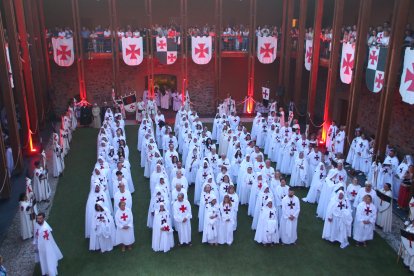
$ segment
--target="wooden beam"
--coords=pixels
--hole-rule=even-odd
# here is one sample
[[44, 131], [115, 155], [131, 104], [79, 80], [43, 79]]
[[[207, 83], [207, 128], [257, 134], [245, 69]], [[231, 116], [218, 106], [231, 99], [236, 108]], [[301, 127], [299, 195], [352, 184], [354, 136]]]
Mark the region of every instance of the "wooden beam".
[[9, 67], [6, 54], [6, 47], [7, 43], [4, 36], [4, 31], [2, 17], [0, 13], [0, 84], [4, 107], [5, 107], [7, 118], [7, 123], [9, 140], [12, 150], [13, 156], [13, 160], [20, 171], [23, 167], [22, 152], [21, 148], [19, 130], [17, 120], [13, 91], [11, 86], [11, 82], [9, 72]]
[[324, 0], [316, 0], [315, 9], [314, 31], [313, 44], [313, 48], [311, 68], [308, 91], [308, 108], [307, 108], [310, 119], [313, 120], [314, 118], [314, 110], [316, 94], [317, 86], [319, 65], [320, 47], [321, 42], [320, 38], [323, 13]]
[[294, 0], [289, 0], [287, 7], [287, 17], [286, 28], [284, 33], [285, 39], [284, 44], [285, 42], [285, 49], [284, 53], [282, 57], [280, 57], [284, 59], [284, 63], [283, 84], [285, 93], [284, 94], [284, 100], [285, 104], [289, 103], [293, 98], [290, 88], [290, 79], [291, 73], [290, 75], [291, 62], [292, 42], [291, 33], [293, 17], [294, 9]]
[[29, 113], [26, 95], [26, 90], [22, 71], [21, 52], [19, 46], [18, 32], [17, 30], [14, 6], [12, 0], [5, 0], [1, 3], [3, 3], [6, 24], [8, 32], [8, 43], [9, 47], [10, 55], [11, 66], [13, 70], [13, 76], [16, 96], [19, 107], [18, 109], [20, 114], [21, 130], [20, 137], [23, 145], [22, 150], [29, 150], [30, 134], [30, 122]]
[[[32, 66], [31, 59], [29, 51], [29, 45], [27, 37], [26, 20], [24, 15], [24, 11], [23, 4], [22, 0], [14, 0], [14, 11], [16, 15], [16, 20], [18, 31], [18, 35], [20, 43], [19, 51], [21, 51], [21, 55], [23, 70], [23, 75], [26, 93], [29, 121], [30, 131], [32, 139], [36, 141], [40, 138], [39, 131], [39, 120], [37, 108], [36, 95], [34, 86], [34, 82], [32, 72]], [[20, 54], [19, 59], [20, 61]]]
[[296, 55], [295, 79], [294, 92], [293, 98], [296, 106], [299, 107], [301, 102], [302, 90], [302, 79], [304, 63], [305, 42], [306, 28], [307, 6], [308, 0], [300, 0], [300, 5], [299, 26], [298, 31], [299, 31], [297, 44]]
[[[355, 47], [354, 67], [349, 97], [349, 103], [347, 115], [346, 133], [348, 137], [349, 143], [354, 137], [354, 132], [356, 125], [357, 120], [360, 97], [361, 87], [362, 83], [363, 75], [365, 75], [365, 63], [367, 46], [366, 43], [366, 37], [368, 30], [370, 18], [372, 4], [372, 0], [365, 0], [360, 2], [359, 13], [358, 17], [357, 30], [357, 35]], [[348, 142], [344, 144], [348, 147]]]
[[122, 94], [119, 77], [120, 73], [120, 52], [119, 47], [120, 43], [119, 42], [118, 31], [119, 25], [117, 9], [117, 0], [109, 0], [109, 8], [110, 18], [111, 34], [112, 54], [113, 76], [113, 85], [112, 85], [116, 95], [119, 96]]
[[[37, 35], [35, 34], [34, 25], [34, 20], [31, 7], [31, 1], [25, 1], [21, 8], [24, 8], [24, 13], [26, 17], [26, 23], [30, 22], [30, 24], [26, 24], [27, 30], [29, 37], [28, 41], [30, 46], [29, 49], [31, 60], [31, 64], [32, 68], [31, 73], [33, 76], [33, 81], [35, 90], [35, 96], [37, 107], [39, 121], [39, 125], [43, 125], [45, 118], [45, 110], [43, 96], [44, 98], [44, 88], [42, 82], [40, 70], [39, 65], [39, 58], [37, 53], [37, 49], [38, 45], [35, 40], [37, 39]], [[18, 9], [16, 5], [16, 10]]]
[[[282, 19], [281, 32], [282, 34], [280, 44], [280, 49], [281, 57], [279, 60], [279, 68], [278, 83], [280, 87], [283, 84], [284, 64], [285, 59], [284, 58], [285, 45], [286, 35], [286, 23], [288, 0], [283, 0], [282, 13]], [[252, 31], [255, 32], [255, 30]]]
[[2, 128], [0, 123], [0, 198], [2, 199], [6, 199], [10, 198], [11, 194], [11, 181], [8, 175], [8, 172], [6, 164], [7, 164], [5, 147], [3, 139], [3, 133]]
[[399, 71], [401, 67], [401, 51], [404, 39], [405, 26], [408, 21], [408, 19], [410, 8], [410, 0], [395, 0], [392, 27], [389, 48], [388, 50], [389, 60], [388, 68], [386, 68], [385, 75], [384, 90], [381, 95], [381, 103], [379, 111], [378, 124], [376, 136], [375, 151], [379, 155], [376, 157], [384, 157], [386, 148], [388, 141], [389, 129], [392, 116], [391, 116], [393, 108], [394, 96], [399, 88], [397, 85], [398, 81]]
[[40, 31], [43, 52], [45, 69], [46, 81], [46, 87], [49, 92], [52, 88], [52, 80], [51, 75], [50, 62], [48, 48], [47, 35], [45, 23], [43, 7], [44, 7], [43, 0], [36, 0]]
[[343, 26], [344, 0], [335, 0], [333, 28], [332, 39], [332, 48], [329, 63], [327, 84], [326, 91], [324, 111], [324, 115], [323, 138], [327, 137], [326, 136], [327, 130], [331, 124], [332, 118], [332, 113], [334, 101], [337, 84], [339, 63], [341, 56], [340, 49], [341, 51], [341, 45], [342, 35], [341, 30]]

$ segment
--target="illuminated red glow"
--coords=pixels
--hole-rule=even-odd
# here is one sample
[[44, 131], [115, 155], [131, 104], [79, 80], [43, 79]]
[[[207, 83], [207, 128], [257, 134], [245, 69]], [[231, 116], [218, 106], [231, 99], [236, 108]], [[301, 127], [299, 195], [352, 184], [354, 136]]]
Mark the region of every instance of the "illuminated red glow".
[[183, 78], [182, 87], [182, 91], [181, 96], [182, 104], [184, 104], [186, 96], [186, 95], [187, 79], [185, 78]]

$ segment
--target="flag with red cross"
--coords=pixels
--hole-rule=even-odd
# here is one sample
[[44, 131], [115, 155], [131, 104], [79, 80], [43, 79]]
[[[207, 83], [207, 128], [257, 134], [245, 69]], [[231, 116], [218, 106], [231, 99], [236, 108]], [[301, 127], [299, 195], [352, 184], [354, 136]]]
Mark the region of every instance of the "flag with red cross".
[[136, 102], [137, 102], [136, 98], [136, 94], [134, 93], [123, 97], [122, 98], [122, 103], [123, 101], [125, 111], [132, 113], [136, 112]]
[[388, 48], [383, 47], [371, 46], [369, 50], [368, 61], [366, 72], [366, 84], [368, 88], [371, 92], [377, 93], [381, 91], [384, 85], [385, 77], [385, 69], [387, 56], [388, 52]]
[[142, 63], [143, 59], [143, 42], [142, 37], [123, 37], [121, 41], [122, 49], [122, 56], [125, 63], [126, 64], [130, 66], [137, 66]]
[[191, 37], [192, 54], [192, 60], [197, 64], [201, 65], [208, 64], [210, 61], [212, 57], [212, 40], [211, 36], [199, 36], [195, 37]]
[[304, 60], [305, 68], [308, 71], [312, 70], [311, 69], [312, 60], [313, 48], [313, 40], [306, 40], [305, 45], [305, 58]]
[[259, 61], [264, 64], [269, 64], [274, 62], [276, 58], [277, 54], [277, 38], [272, 36], [266, 37], [258, 36], [257, 55]]
[[404, 64], [400, 84], [400, 92], [403, 101], [409, 104], [414, 104], [414, 49], [408, 47], [405, 49]]
[[74, 53], [73, 42], [73, 38], [52, 38], [53, 52], [54, 56], [54, 60], [58, 66], [66, 67], [71, 66], [74, 62]]
[[354, 66], [355, 45], [351, 43], [343, 43], [342, 48], [342, 52], [340, 68], [340, 77], [342, 82], [346, 84], [350, 84], [352, 80], [352, 74]]
[[156, 56], [158, 60], [161, 64], [168, 65], [175, 63], [177, 59], [177, 45], [176, 38], [160, 37], [156, 37]]

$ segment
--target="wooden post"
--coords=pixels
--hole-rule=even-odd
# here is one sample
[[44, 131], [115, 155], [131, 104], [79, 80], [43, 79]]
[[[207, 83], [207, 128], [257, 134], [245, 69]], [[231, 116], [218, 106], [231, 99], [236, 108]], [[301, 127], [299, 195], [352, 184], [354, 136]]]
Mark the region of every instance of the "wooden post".
[[[255, 48], [256, 42], [256, 36], [255, 31], [251, 31], [249, 33], [250, 38], [249, 41], [248, 70], [248, 81], [247, 94], [248, 98], [247, 107], [247, 113], [251, 113], [253, 109], [251, 105], [250, 98], [253, 98], [254, 94], [255, 82], [255, 62], [256, 46]], [[256, 30], [256, 11], [257, 9], [256, 0], [250, 0], [250, 25], [252, 30]]]
[[[354, 68], [351, 85], [349, 99], [349, 105], [347, 114], [347, 118], [346, 133], [348, 137], [348, 142], [350, 142], [354, 137], [354, 132], [356, 124], [360, 98], [359, 100], [359, 95], [360, 95], [363, 76], [365, 73], [365, 68], [366, 51], [367, 47], [366, 42], [366, 37], [368, 30], [371, 12], [372, 0], [365, 0], [360, 2], [359, 13], [358, 17], [357, 30], [357, 35], [355, 47]], [[345, 143], [346, 147], [349, 143]]]
[[81, 35], [80, 19], [79, 10], [78, 0], [72, 0], [72, 12], [74, 31], [74, 49], [75, 55], [77, 62], [77, 68], [79, 87], [79, 94], [81, 100], [87, 100], [87, 96], [85, 83], [84, 64], [84, 58], [83, 45]]
[[221, 69], [222, 65], [221, 48], [221, 44], [222, 22], [222, 0], [216, 0], [215, 3], [216, 29], [216, 34], [214, 43], [215, 57], [214, 61], [215, 69], [215, 82], [216, 98], [214, 101], [216, 105], [218, 104], [220, 92], [221, 90]]
[[376, 135], [377, 139], [375, 145], [375, 153], [378, 153], [378, 157], [384, 157], [388, 140], [389, 128], [391, 121], [394, 98], [395, 93], [397, 93], [398, 87], [397, 87], [399, 71], [401, 67], [401, 51], [404, 38], [405, 26], [408, 21], [408, 17], [410, 9], [410, 0], [395, 0], [391, 35], [388, 53], [389, 57], [389, 66], [385, 72], [385, 81], [384, 90], [381, 95], [381, 100], [377, 131]]
[[[29, 35], [29, 40], [30, 46], [29, 50], [32, 61], [31, 65], [32, 67], [31, 73], [33, 76], [33, 81], [35, 89], [35, 96], [37, 107], [39, 121], [40, 125], [43, 125], [45, 118], [44, 93], [44, 87], [42, 82], [42, 78], [41, 69], [39, 65], [39, 58], [37, 50], [39, 45], [36, 41], [38, 37], [36, 34], [34, 25], [35, 25], [33, 16], [32, 12], [33, 12], [31, 5], [31, 1], [24, 1], [25, 5], [22, 5], [22, 8], [24, 8], [24, 13], [26, 17], [26, 23], [31, 22], [25, 26], [27, 26], [27, 32]], [[16, 10], [18, 9], [16, 5]]]
[[181, 31], [181, 74], [182, 78], [181, 83], [182, 87], [181, 88], [181, 96], [183, 103], [186, 96], [186, 93], [188, 81], [188, 70], [187, 66], [188, 66], [187, 62], [188, 50], [188, 40], [189, 38], [186, 31], [187, 29], [187, 0], [181, 0], [180, 3], [180, 7]]
[[6, 55], [6, 47], [7, 43], [4, 36], [4, 31], [1, 13], [0, 16], [0, 84], [4, 106], [6, 110], [9, 141], [12, 149], [13, 155], [13, 159], [15, 163], [19, 170], [23, 167], [22, 158], [22, 152], [21, 148], [19, 131], [17, 122], [16, 111], [14, 100], [13, 91], [11, 86], [11, 82], [9, 72], [8, 63]]
[[[314, 30], [312, 59], [310, 76], [309, 80], [308, 95], [308, 106], [307, 110], [309, 115], [309, 121], [314, 119], [314, 110], [316, 94], [318, 77], [319, 62], [320, 48], [320, 41], [321, 43], [320, 37], [322, 21], [324, 0], [316, 0], [315, 11]], [[309, 127], [312, 129], [312, 126]]]
[[304, 63], [305, 41], [306, 27], [307, 5], [308, 0], [300, 0], [299, 28], [298, 29], [299, 33], [298, 37], [296, 53], [295, 81], [294, 90], [294, 102], [296, 106], [300, 106], [302, 91], [302, 79]]
[[20, 118], [21, 124], [21, 131], [20, 135], [23, 146], [22, 149], [25, 150], [29, 150], [30, 135], [30, 122], [29, 113], [26, 96], [26, 92], [24, 80], [22, 72], [22, 61], [21, 63], [19, 44], [16, 22], [14, 7], [12, 0], [4, 0], [3, 5], [5, 12], [5, 16], [6, 24], [8, 32], [8, 42], [10, 54], [11, 66], [13, 70], [13, 74], [15, 90], [17, 100], [19, 107]]
[[[280, 53], [279, 68], [278, 83], [280, 87], [283, 83], [284, 67], [285, 57], [284, 59], [285, 46], [286, 34], [285, 36], [286, 28], [287, 8], [289, 0], [283, 0], [282, 17], [282, 24], [281, 29], [282, 35], [280, 45], [281, 45], [280, 49]], [[254, 32], [255, 34], [255, 30], [251, 30]]]
[[45, 23], [43, 7], [44, 7], [43, 0], [37, 0], [37, 5], [40, 28], [41, 35], [43, 48], [44, 55], [45, 69], [46, 70], [47, 86], [48, 90], [52, 89], [53, 84], [52, 83], [51, 73], [49, 56], [48, 47], [46, 36], [47, 35]]
[[[26, 22], [25, 18], [22, 0], [14, 0], [14, 11], [16, 15], [16, 20], [18, 31], [18, 35], [20, 42], [18, 51], [21, 52], [21, 58], [20, 55], [16, 56], [16, 60], [18, 58], [22, 65], [24, 83], [26, 92], [27, 101], [28, 119], [29, 132], [30, 134], [29, 140], [30, 142], [32, 137], [36, 142], [39, 138], [39, 121], [37, 108], [35, 91], [34, 86], [34, 82], [32, 72], [31, 58], [30, 57], [27, 36]], [[12, 0], [6, 0], [10, 1], [10, 5]], [[13, 61], [13, 55], [12, 58]]]
[[291, 101], [293, 97], [290, 88], [290, 72], [292, 45], [292, 39], [290, 34], [292, 27], [293, 16], [294, 8], [294, 1], [290, 0], [287, 6], [287, 21], [285, 25], [286, 26], [283, 35], [285, 38], [284, 44], [285, 44], [283, 56], [280, 57], [284, 59], [283, 87], [284, 85], [284, 99], [285, 105]]
[[0, 198], [5, 199], [6, 199], [10, 198], [11, 194], [11, 182], [9, 177], [8, 174], [7, 165], [6, 167], [7, 162], [5, 152], [5, 147], [3, 139], [1, 123], [0, 126]]
[[[151, 98], [155, 97], [154, 96], [153, 84], [154, 72], [154, 66], [153, 62], [154, 48], [153, 50], [154, 44], [154, 39], [152, 36], [152, 32], [153, 31], [149, 30], [147, 41], [148, 41], [147, 46], [147, 65], [148, 85], [147, 83], [148, 89], [148, 96]], [[152, 26], [152, 0], [147, 0], [146, 3], [146, 8], [148, 20], [148, 24], [151, 28]]]
[[[36, 45], [35, 49], [37, 58], [41, 89], [40, 93], [38, 94], [42, 99], [44, 111], [43, 112], [45, 116], [49, 110], [49, 102], [47, 82], [47, 78], [45, 60], [43, 47], [44, 47], [43, 43], [43, 39], [41, 30], [40, 25], [38, 10], [37, 0], [28, 0], [27, 3], [27, 9], [31, 11], [33, 30], [34, 40], [31, 41]], [[47, 117], [45, 117], [42, 123], [43, 125]]]
[[120, 85], [119, 74], [120, 63], [119, 38], [117, 33], [118, 31], [119, 25], [117, 13], [117, 0], [109, 0], [110, 23], [111, 29], [111, 36], [112, 52], [113, 74], [113, 88], [115, 92], [115, 95], [120, 96], [122, 93]]
[[336, 90], [338, 74], [339, 61], [341, 57], [340, 49], [341, 51], [341, 41], [342, 37], [341, 31], [343, 24], [343, 20], [344, 0], [335, 0], [333, 28], [332, 47], [329, 63], [327, 83], [325, 100], [324, 111], [324, 123], [322, 135], [322, 139], [325, 141], [328, 128], [331, 123], [332, 119], [332, 112], [334, 100], [334, 94]]

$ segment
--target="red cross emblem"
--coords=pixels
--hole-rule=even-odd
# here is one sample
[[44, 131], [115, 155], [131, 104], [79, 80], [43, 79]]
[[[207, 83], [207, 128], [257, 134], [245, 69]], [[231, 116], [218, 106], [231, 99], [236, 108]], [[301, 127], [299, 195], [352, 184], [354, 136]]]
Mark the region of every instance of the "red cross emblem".
[[307, 51], [306, 52], [306, 59], [309, 64], [311, 61], [312, 54], [313, 50], [313, 47], [309, 47]]
[[223, 210], [227, 215], [231, 210], [227, 205]]
[[407, 89], [407, 91], [409, 91], [414, 92], [414, 63], [412, 63], [413, 71], [412, 73], [407, 67], [406, 70], [406, 75], [404, 81], [405, 83], [409, 81], [411, 81], [411, 83]]
[[262, 182], [259, 182], [258, 187], [260, 190], [262, 187]]
[[49, 234], [47, 230], [45, 230], [44, 233], [43, 237], [45, 240], [49, 240]]
[[61, 56], [60, 59], [60, 60], [65, 61], [67, 60], [67, 57], [71, 57], [71, 52], [72, 51], [68, 50], [68, 46], [66, 45], [61, 45], [59, 50], [58, 48], [57, 51], [57, 56]]
[[126, 200], [125, 196], [124, 198], [123, 196], [120, 200], [121, 202], [125, 202]]
[[170, 54], [167, 58], [168, 59], [170, 63], [174, 63], [176, 59], [177, 58], [175, 54], [171, 53]]
[[258, 167], [262, 170], [264, 166], [263, 166], [261, 163]]
[[264, 47], [262, 47], [260, 48], [260, 52], [261, 56], [263, 53], [263, 58], [268, 58], [272, 57], [274, 49], [274, 47], [270, 47], [271, 45], [271, 43], [264, 43]]
[[370, 62], [373, 66], [377, 61], [378, 63], [378, 55], [376, 55], [376, 51], [374, 50], [373, 50], [371, 55], [371, 52], [369, 56]]
[[349, 75], [351, 74], [350, 70], [353, 68], [354, 64], [354, 59], [351, 60], [352, 56], [352, 54], [348, 53], [346, 54], [346, 58], [343, 59], [343, 63], [342, 68], [345, 68], [344, 74]]
[[183, 213], [185, 213], [185, 212], [187, 209], [188, 208], [184, 205], [180, 205], [182, 206], [178, 209]]
[[262, 92], [263, 96], [263, 98], [267, 98], [268, 97], [268, 93], [266, 89], [265, 91]]
[[209, 49], [207, 46], [205, 49], [205, 43], [200, 43], [198, 44], [199, 48], [195, 48], [195, 52], [196, 56], [198, 53], [198, 58], [204, 58], [206, 57], [205, 54], [208, 54]]
[[132, 44], [128, 46], [131, 48], [126, 48], [126, 56], [131, 55], [130, 58], [131, 59], [137, 59], [140, 55], [140, 51], [141, 49], [139, 48], [137, 49], [135, 44]]
[[372, 213], [372, 211], [369, 207], [368, 205], [365, 210], [364, 208], [364, 210], [367, 216], [368, 215], [371, 213]]
[[102, 214], [98, 216], [97, 219], [102, 222], [102, 220], [103, 222], [105, 218]]
[[382, 88], [383, 84], [384, 84], [384, 80], [383, 75], [382, 73], [378, 73], [378, 75], [375, 79], [375, 83], [377, 83], [377, 88]]
[[350, 194], [354, 197], [358, 194], [357, 193], [354, 189]]
[[167, 45], [165, 41], [164, 40], [160, 40], [157, 44], [157, 46], [161, 49], [165, 49], [165, 48]]
[[128, 217], [129, 216], [125, 213], [124, 212], [120, 218], [124, 221], [126, 221], [126, 220]]

